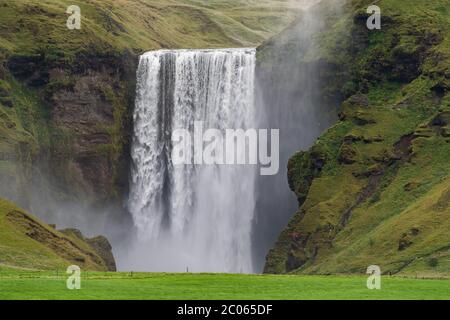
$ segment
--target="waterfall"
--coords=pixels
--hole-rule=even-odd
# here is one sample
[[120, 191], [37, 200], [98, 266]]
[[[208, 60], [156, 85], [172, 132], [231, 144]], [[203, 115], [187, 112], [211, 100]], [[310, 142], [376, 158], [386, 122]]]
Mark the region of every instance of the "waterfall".
[[146, 265], [140, 267], [149, 271], [184, 271], [188, 268], [195, 272], [225, 272], [248, 273], [253, 272], [251, 248], [251, 236], [255, 202], [255, 184], [257, 173], [257, 167], [238, 165], [174, 165], [171, 156], [173, 146], [172, 133], [174, 129], [186, 129], [193, 133], [195, 121], [202, 121], [204, 127], [218, 130], [256, 128], [256, 116], [254, 99], [255, 49], [221, 49], [217, 50], [165, 50], [148, 52], [141, 56], [137, 74], [137, 91], [134, 116], [134, 128], [130, 193], [128, 206], [136, 227], [138, 240], [141, 244], [140, 254], [146, 256]]

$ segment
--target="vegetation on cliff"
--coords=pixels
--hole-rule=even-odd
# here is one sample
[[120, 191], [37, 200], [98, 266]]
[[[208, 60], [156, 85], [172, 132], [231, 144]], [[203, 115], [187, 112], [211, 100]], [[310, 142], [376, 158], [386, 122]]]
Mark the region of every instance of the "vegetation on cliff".
[[300, 202], [300, 207], [268, 255], [265, 273], [301, 273], [318, 274], [341, 273], [364, 273], [368, 265], [379, 265], [384, 273], [437, 277], [450, 275], [450, 163], [448, 159], [450, 155], [450, 25], [448, 0], [419, 1], [381, 0], [376, 3], [382, 10], [382, 29], [370, 31], [366, 27], [366, 10], [371, 1], [347, 1], [346, 15], [334, 22], [334, 27], [320, 36], [321, 59], [336, 67], [335, 78], [327, 78], [326, 92], [336, 92], [343, 100], [338, 123], [323, 134], [311, 149], [293, 156], [289, 164], [289, 181]]
[[[74, 3], [65, 0], [51, 1], [30, 0], [20, 1], [0, 0], [0, 182], [9, 188], [0, 188], [0, 194], [28, 207], [30, 189], [41, 190], [43, 194], [54, 193], [62, 199], [87, 199], [97, 203], [108, 203], [115, 200], [120, 204], [128, 186], [129, 151], [132, 128], [131, 116], [134, 102], [135, 73], [138, 55], [144, 51], [163, 48], [182, 48], [256, 46], [291, 22], [297, 11], [290, 4], [272, 0], [258, 1], [227, 0], [223, 1], [188, 0], [105, 1], [89, 0], [77, 2], [81, 9], [81, 30], [68, 30], [66, 9]], [[51, 180], [44, 183], [43, 176]]]
[[[66, 0], [26, 0], [20, 1], [0, 0], [0, 197], [11, 200], [42, 218], [51, 218], [50, 222], [57, 220], [58, 212], [63, 211], [65, 221], [69, 220], [72, 206], [82, 218], [97, 212], [107, 212], [108, 218], [119, 216], [127, 219], [123, 205], [127, 194], [136, 73], [139, 54], [145, 51], [166, 48], [203, 48], [256, 46], [282, 29], [293, 20], [297, 13], [294, 3], [271, 0], [222, 0], [218, 1], [202, 0], [86, 0], [75, 3], [81, 8], [81, 30], [68, 30], [66, 23], [69, 16], [65, 11], [74, 3]], [[63, 233], [76, 243], [80, 240], [91, 244], [98, 249], [108, 252], [108, 244], [100, 238], [93, 242], [70, 229]], [[34, 265], [34, 256], [30, 253], [30, 258], [19, 266], [35, 268], [53, 267], [63, 260]], [[104, 254], [103, 258], [110, 270], [115, 262], [112, 255]], [[20, 254], [21, 246], [9, 248]]]
[[[416, 0], [413, 4], [404, 0], [381, 0], [376, 3], [382, 10], [382, 29], [370, 31], [366, 28], [366, 9], [372, 2], [365, 0], [348, 0], [343, 18], [329, 12], [329, 28], [318, 35], [320, 55], [300, 57], [302, 63], [314, 62], [322, 66], [321, 76], [327, 85], [320, 92], [326, 101], [342, 100], [339, 122], [325, 133], [311, 149], [294, 155], [289, 163], [289, 184], [298, 197], [300, 207], [268, 256], [265, 271], [269, 273], [362, 273], [371, 263], [380, 265], [384, 273], [431, 276], [448, 275], [450, 268], [450, 180], [449, 176], [450, 134], [450, 14], [447, 0]], [[68, 1], [0, 0], [0, 194], [27, 206], [30, 187], [55, 189], [60, 197], [89, 197], [95, 201], [121, 200], [126, 191], [127, 185], [135, 73], [138, 54], [146, 50], [164, 48], [254, 46], [280, 31], [296, 14], [296, 10], [287, 10], [290, 2], [229, 0], [223, 1], [191, 0], [100, 1], [88, 0], [81, 2], [82, 29], [70, 31], [66, 27]], [[88, 269], [111, 270], [111, 256], [97, 253], [83, 236], [72, 230], [57, 232], [4, 200], [0, 204], [0, 264], [41, 269], [65, 267], [74, 260]], [[292, 58], [297, 46], [289, 34], [293, 27], [281, 35], [286, 52], [277, 59]], [[259, 51], [260, 67], [271, 69], [264, 62], [274, 56], [275, 37]], [[40, 241], [41, 235], [62, 244], [62, 252], [56, 252], [53, 244]], [[55, 178], [48, 187], [40, 178], [43, 173]], [[108, 247], [103, 240], [94, 244], [98, 248]]]

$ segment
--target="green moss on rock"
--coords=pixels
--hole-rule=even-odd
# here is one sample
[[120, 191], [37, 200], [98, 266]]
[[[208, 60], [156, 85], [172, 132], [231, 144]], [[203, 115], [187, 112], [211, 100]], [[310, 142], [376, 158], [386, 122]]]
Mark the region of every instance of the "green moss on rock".
[[[265, 273], [284, 273], [288, 272], [313, 274], [346, 273], [364, 273], [368, 265], [379, 264], [383, 273], [440, 277], [449, 275], [448, 262], [450, 237], [448, 233], [450, 209], [448, 205], [449, 169], [448, 117], [449, 95], [447, 83], [450, 58], [449, 15], [441, 10], [442, 1], [418, 1], [412, 6], [405, 1], [382, 0], [377, 3], [383, 10], [383, 30], [369, 32], [365, 26], [367, 16], [364, 12], [370, 1], [348, 1], [347, 9], [352, 15], [342, 17], [342, 25], [352, 26], [347, 40], [342, 41], [347, 57], [335, 56], [349, 71], [347, 82], [342, 80], [342, 74], [336, 74], [336, 83], [341, 80], [340, 90], [345, 100], [342, 105], [339, 122], [321, 137], [312, 150], [318, 147], [326, 153], [326, 160], [320, 172], [314, 173], [310, 151], [297, 154], [291, 159], [290, 183], [302, 198], [299, 209], [268, 255]], [[335, 42], [328, 41], [322, 44], [322, 54], [333, 60], [333, 55], [325, 54], [337, 46]], [[433, 258], [438, 263], [426, 263]]]

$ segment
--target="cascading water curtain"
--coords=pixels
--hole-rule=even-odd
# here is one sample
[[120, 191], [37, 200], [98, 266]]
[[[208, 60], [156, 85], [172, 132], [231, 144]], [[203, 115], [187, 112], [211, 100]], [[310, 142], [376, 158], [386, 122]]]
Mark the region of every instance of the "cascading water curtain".
[[134, 135], [132, 149], [132, 166], [129, 205], [138, 233], [138, 239], [143, 244], [139, 253], [148, 257], [147, 269], [151, 271], [184, 271], [188, 268], [195, 272], [235, 272], [252, 273], [251, 235], [255, 204], [255, 185], [257, 170], [256, 166], [230, 165], [174, 165], [171, 156], [173, 146], [172, 133], [174, 129], [186, 129], [193, 133], [195, 121], [202, 121], [204, 129], [243, 129], [256, 128], [256, 115], [254, 99], [255, 49], [223, 49], [219, 50], [185, 50], [149, 52], [141, 56], [137, 77], [137, 93], [134, 117]]

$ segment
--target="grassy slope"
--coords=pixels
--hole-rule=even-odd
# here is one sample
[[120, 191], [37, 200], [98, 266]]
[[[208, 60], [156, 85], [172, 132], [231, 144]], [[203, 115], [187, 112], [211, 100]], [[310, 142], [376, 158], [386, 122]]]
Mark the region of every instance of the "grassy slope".
[[[380, 265], [384, 273], [397, 273], [410, 275], [445, 276], [450, 275], [450, 162], [449, 123], [450, 101], [449, 85], [450, 73], [450, 18], [447, 0], [416, 1], [411, 5], [405, 1], [383, 0], [377, 3], [383, 10], [383, 29], [367, 33], [367, 44], [355, 54], [344, 49], [357, 42], [355, 29], [365, 35], [365, 16], [363, 12], [369, 3], [365, 1], [350, 1], [349, 10], [357, 13], [338, 22], [334, 32], [353, 28], [352, 38], [325, 34], [325, 59], [340, 63], [349, 70], [348, 81], [341, 90], [348, 96], [359, 94], [343, 103], [340, 122], [325, 133], [310, 151], [298, 153], [291, 159], [290, 168], [295, 190], [299, 198], [307, 194], [306, 199], [268, 257], [266, 272], [333, 273], [348, 272], [361, 273], [371, 264]], [[325, 165], [319, 175], [313, 173], [313, 162], [318, 159], [325, 159]]]
[[289, 3], [274, 0], [256, 1], [228, 0], [222, 1], [160, 0], [79, 1], [82, 17], [82, 29], [70, 32], [66, 27], [67, 14], [65, 14], [66, 8], [73, 3], [65, 0], [49, 1], [29, 0], [17, 2], [1, 0], [0, 5], [2, 9], [0, 15], [1, 19], [0, 46], [10, 51], [18, 51], [22, 53], [35, 53], [37, 47], [47, 50], [54, 49], [54, 54], [61, 50], [70, 58], [78, 51], [96, 48], [102, 50], [112, 47], [118, 49], [131, 48], [138, 51], [162, 48], [196, 48], [234, 46], [255, 46], [280, 30], [293, 19], [296, 10], [289, 10]]
[[254, 299], [293, 300], [324, 299], [381, 299], [385, 300], [394, 299], [448, 299], [449, 280], [440, 281], [432, 280], [418, 280], [389, 277], [382, 278], [382, 290], [367, 290], [365, 277], [326, 276], [273, 276], [206, 274], [152, 274], [136, 273], [132, 275], [124, 273], [81, 273], [81, 290], [73, 291], [66, 289], [66, 276], [61, 274], [58, 276], [54, 273], [13, 271], [0, 268], [0, 299], [113, 299], [139, 299], [162, 300], [167, 299], [200, 300], [235, 299], [250, 300]]
[[76, 264], [88, 270], [106, 270], [104, 263], [92, 249], [87, 244], [82, 242], [75, 238], [70, 238], [53, 229], [49, 226], [7, 201], [0, 199], [0, 266], [7, 266], [16, 268], [65, 270], [69, 265]]

